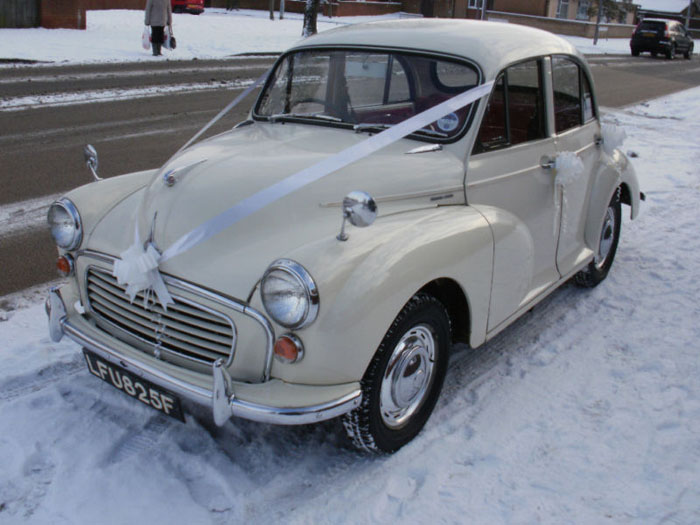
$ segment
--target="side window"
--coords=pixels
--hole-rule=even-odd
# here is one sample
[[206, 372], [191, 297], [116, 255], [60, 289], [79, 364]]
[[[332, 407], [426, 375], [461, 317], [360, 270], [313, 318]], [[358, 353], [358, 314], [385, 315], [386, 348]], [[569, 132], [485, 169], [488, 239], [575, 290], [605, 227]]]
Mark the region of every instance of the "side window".
[[510, 144], [513, 145], [543, 138], [545, 137], [544, 101], [542, 97], [540, 63], [539, 61], [529, 61], [509, 67], [507, 71], [508, 91], [508, 107], [510, 131]]
[[505, 88], [505, 75], [501, 74], [494, 85], [481, 125], [474, 148], [474, 153], [479, 153], [507, 147], [508, 143], [507, 118]]
[[473, 151], [475, 154], [502, 148], [543, 138], [546, 136], [544, 104], [542, 85], [541, 63], [538, 59], [513, 65], [499, 76], [495, 84], [485, 112]]
[[555, 129], [558, 134], [582, 124], [582, 110], [579, 66], [571, 60], [560, 57], [552, 58], [554, 101]]

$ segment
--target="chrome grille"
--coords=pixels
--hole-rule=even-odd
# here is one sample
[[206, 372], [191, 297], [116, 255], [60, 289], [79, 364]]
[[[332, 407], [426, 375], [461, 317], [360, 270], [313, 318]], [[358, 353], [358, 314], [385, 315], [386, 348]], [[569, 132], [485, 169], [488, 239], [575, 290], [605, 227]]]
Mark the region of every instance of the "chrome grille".
[[229, 365], [235, 343], [235, 328], [232, 321], [225, 316], [177, 296], [172, 296], [176, 304], [169, 305], [166, 312], [151, 294], [144, 306], [144, 295], [141, 291], [131, 303], [126, 293], [126, 287], [119, 285], [115, 277], [108, 272], [92, 267], [87, 270], [86, 286], [90, 309], [98, 323], [105, 322], [117, 330], [109, 330], [116, 337], [130, 344], [136, 339], [142, 349], [159, 358], [171, 361], [176, 356], [194, 364], [210, 366], [215, 360], [223, 358]]

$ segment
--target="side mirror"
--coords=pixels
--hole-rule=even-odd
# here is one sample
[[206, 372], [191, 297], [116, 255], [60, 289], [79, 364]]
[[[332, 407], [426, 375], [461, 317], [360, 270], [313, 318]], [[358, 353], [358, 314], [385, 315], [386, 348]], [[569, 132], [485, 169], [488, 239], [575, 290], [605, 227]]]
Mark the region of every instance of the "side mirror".
[[87, 166], [90, 170], [97, 181], [102, 180], [102, 178], [98, 176], [97, 171], [99, 163], [98, 160], [98, 156], [96, 150], [92, 145], [89, 144], [84, 147], [84, 159]]
[[346, 221], [357, 227], [366, 227], [371, 225], [377, 217], [377, 206], [375, 201], [368, 193], [361, 191], [351, 191], [343, 200], [342, 206], [343, 210], [343, 220], [340, 232], [336, 238], [341, 241], [345, 241], [349, 238], [345, 231], [345, 225]]

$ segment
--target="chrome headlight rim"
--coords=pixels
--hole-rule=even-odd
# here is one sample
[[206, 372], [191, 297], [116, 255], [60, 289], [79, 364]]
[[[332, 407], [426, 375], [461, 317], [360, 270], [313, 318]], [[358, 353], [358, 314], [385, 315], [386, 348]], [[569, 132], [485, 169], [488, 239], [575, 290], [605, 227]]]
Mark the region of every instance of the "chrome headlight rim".
[[73, 222], [74, 231], [72, 236], [70, 242], [64, 245], [60, 244], [51, 231], [52, 236], [58, 247], [68, 251], [76, 249], [82, 241], [83, 233], [83, 227], [81, 218], [77, 208], [71, 200], [64, 197], [52, 203], [47, 214], [47, 221], [48, 219], [50, 229], [54, 229], [49, 219], [52, 208], [56, 206], [62, 208], [66, 212]]
[[[305, 327], [314, 322], [318, 315], [320, 303], [318, 289], [315, 282], [308, 271], [300, 264], [293, 260], [284, 258], [276, 260], [268, 266], [260, 282], [262, 303], [269, 316], [278, 324], [290, 330], [297, 330]], [[280, 271], [285, 273], [298, 281], [303, 287], [306, 298], [306, 306], [305, 311], [300, 320], [295, 323], [286, 323], [275, 317], [268, 307], [265, 301], [265, 297], [262, 291], [265, 281], [272, 272]]]

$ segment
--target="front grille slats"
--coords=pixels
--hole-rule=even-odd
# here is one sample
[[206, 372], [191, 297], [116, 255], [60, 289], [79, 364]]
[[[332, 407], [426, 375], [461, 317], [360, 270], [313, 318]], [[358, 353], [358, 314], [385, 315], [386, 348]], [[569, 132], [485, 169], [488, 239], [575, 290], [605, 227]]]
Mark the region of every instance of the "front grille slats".
[[[212, 317], [208, 312], [199, 310], [184, 303], [176, 303], [168, 306], [168, 312], [177, 312], [198, 322], [200, 320], [220, 326], [230, 334], [231, 330], [231, 325], [228, 319]], [[121, 298], [128, 303], [129, 299], [125, 292], [125, 288], [118, 285], [116, 279], [109, 274], [103, 274], [101, 279], [93, 274], [88, 277], [88, 282], [100, 287], [114, 296]], [[162, 307], [151, 297], [148, 302], [150, 311], [156, 311], [163, 312]], [[139, 293], [136, 300], [133, 302], [139, 301], [143, 306], [143, 294]]]
[[[137, 340], [142, 343], [142, 349], [167, 360], [169, 356], [176, 356], [200, 365], [209, 365], [219, 358], [228, 359], [235, 344], [235, 327], [230, 319], [178, 297], [173, 297], [175, 304], [168, 306], [167, 312], [151, 297], [144, 307], [144, 293], [138, 293], [132, 304], [126, 294], [125, 287], [119, 285], [111, 273], [89, 267], [86, 281], [89, 303], [97, 321], [106, 321], [115, 330], [110, 330], [118, 339], [121, 334]], [[134, 341], [127, 339], [132, 345]]]
[[230, 346], [231, 336], [232, 331], [229, 326], [228, 332], [221, 335], [217, 326], [217, 331], [208, 331], [207, 323], [201, 321], [197, 326], [190, 324], [192, 321], [169, 311], [166, 313], [162, 308], [154, 309], [150, 312], [143, 309], [143, 303], [139, 305], [132, 304], [127, 301], [116, 299], [109, 296], [100, 290], [95, 290], [91, 289], [94, 293], [95, 301], [100, 302], [109, 307], [117, 312], [122, 312], [125, 316], [127, 312], [135, 316], [132, 320], [139, 323], [150, 326], [155, 330], [158, 325], [154, 320], [154, 316], [159, 316], [162, 323], [173, 329], [185, 334], [192, 334], [200, 338], [209, 340], [224, 346]]

